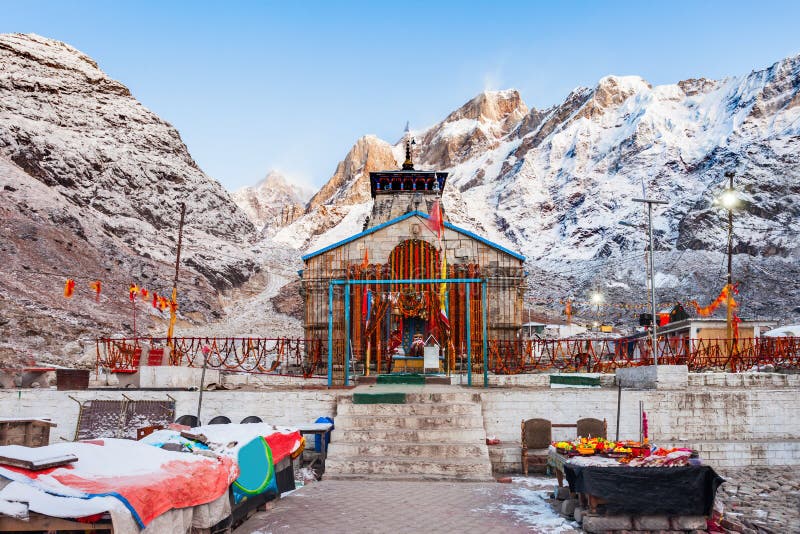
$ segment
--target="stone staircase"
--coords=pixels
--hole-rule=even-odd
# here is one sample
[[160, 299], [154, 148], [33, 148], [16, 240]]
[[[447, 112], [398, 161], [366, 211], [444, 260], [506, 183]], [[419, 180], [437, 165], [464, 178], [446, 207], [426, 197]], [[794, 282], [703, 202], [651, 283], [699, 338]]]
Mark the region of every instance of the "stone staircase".
[[493, 480], [485, 433], [480, 396], [466, 392], [423, 392], [405, 393], [405, 403], [386, 403], [362, 404], [353, 402], [353, 397], [343, 396], [338, 398], [335, 428], [326, 461], [325, 478], [361, 478], [391, 480], [446, 480], [479, 481]]

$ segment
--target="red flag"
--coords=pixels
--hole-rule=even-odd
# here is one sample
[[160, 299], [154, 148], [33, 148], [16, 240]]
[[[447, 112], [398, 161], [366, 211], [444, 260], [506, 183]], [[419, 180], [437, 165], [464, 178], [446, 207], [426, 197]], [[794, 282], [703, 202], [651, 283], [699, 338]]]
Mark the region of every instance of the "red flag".
[[139, 292], [139, 287], [135, 284], [131, 284], [129, 290], [129, 299], [134, 302], [135, 297]]
[[99, 302], [99, 299], [102, 287], [102, 284], [100, 280], [97, 280], [90, 282], [89, 287], [96, 292], [96, 302]]
[[437, 235], [437, 238], [441, 239], [443, 232], [443, 218], [440, 204], [437, 199], [433, 204], [428, 220], [428, 225], [431, 231]]
[[[362, 287], [362, 300], [361, 307], [362, 317], [366, 321], [368, 317], [367, 309], [368, 307], [368, 289], [366, 285]], [[363, 270], [366, 270], [369, 264], [369, 260], [368, 249], [365, 248], [364, 258], [361, 266]], [[364, 277], [366, 278], [366, 274]]]
[[157, 292], [153, 292], [152, 306], [153, 308], [157, 308], [158, 306], [158, 296]]
[[75, 282], [73, 279], [67, 279], [65, 284], [63, 296], [67, 298], [71, 298], [72, 297], [74, 292]]

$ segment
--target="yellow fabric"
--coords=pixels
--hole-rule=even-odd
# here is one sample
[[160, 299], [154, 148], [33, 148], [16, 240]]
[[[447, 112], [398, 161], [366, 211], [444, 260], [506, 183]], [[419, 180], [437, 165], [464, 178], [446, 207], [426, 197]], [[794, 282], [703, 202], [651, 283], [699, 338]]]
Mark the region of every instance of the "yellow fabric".
[[[446, 311], [446, 283], [440, 283], [440, 307], [442, 311]], [[447, 270], [446, 255], [442, 254], [441, 277], [442, 281], [447, 278]]]

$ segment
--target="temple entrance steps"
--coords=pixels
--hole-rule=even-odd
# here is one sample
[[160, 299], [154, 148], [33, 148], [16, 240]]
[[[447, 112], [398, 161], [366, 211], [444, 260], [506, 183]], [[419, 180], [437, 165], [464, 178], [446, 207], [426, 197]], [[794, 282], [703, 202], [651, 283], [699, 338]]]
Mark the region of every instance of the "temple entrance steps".
[[433, 389], [429, 386], [417, 387], [378, 386], [370, 388], [357, 388], [352, 396], [342, 396], [338, 398], [334, 432], [326, 461], [325, 478], [355, 478], [393, 480], [442, 480], [483, 481], [492, 480], [491, 464], [487, 447], [480, 396], [469, 392], [455, 391], [449, 386]]

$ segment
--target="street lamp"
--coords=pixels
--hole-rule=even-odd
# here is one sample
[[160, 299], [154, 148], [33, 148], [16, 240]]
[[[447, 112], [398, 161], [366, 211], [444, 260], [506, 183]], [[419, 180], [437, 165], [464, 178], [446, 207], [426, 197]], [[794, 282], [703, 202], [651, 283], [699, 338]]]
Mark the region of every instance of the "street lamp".
[[657, 327], [655, 285], [654, 256], [654, 246], [652, 222], [652, 214], [653, 204], [667, 204], [667, 202], [653, 199], [640, 199], [634, 198], [633, 202], [646, 203], [648, 206], [648, 219], [649, 247], [650, 255], [649, 260], [650, 268], [651, 306], [652, 322], [651, 335], [651, 339], [654, 362], [654, 365], [658, 366], [657, 345]]
[[603, 295], [598, 292], [594, 292], [591, 296], [591, 302], [596, 305], [596, 316], [595, 327], [599, 327], [600, 311], [600, 306], [604, 299]]
[[727, 278], [726, 319], [726, 336], [728, 340], [728, 350], [729, 356], [733, 351], [733, 313], [732, 306], [733, 294], [732, 278], [733, 218], [733, 211], [739, 204], [739, 199], [733, 185], [734, 171], [726, 171], [725, 175], [729, 180], [729, 187], [718, 197], [718, 203], [724, 208], [728, 210], [727, 258]]

